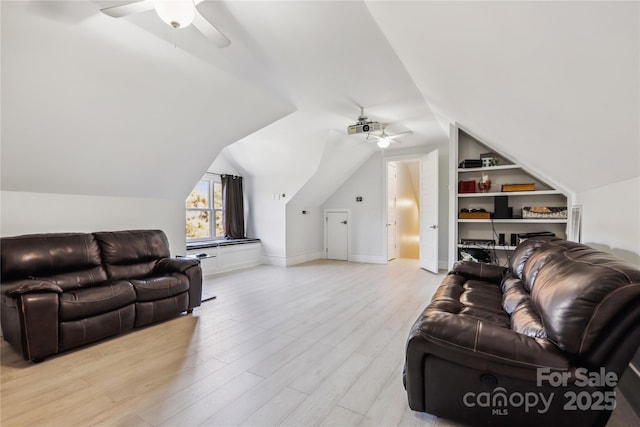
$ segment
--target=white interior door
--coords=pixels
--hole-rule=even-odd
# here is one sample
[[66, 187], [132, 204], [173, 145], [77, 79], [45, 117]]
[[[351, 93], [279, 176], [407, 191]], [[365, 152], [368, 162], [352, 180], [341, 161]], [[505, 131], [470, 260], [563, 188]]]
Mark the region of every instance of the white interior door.
[[420, 267], [425, 269], [434, 273], [438, 273], [438, 189], [439, 185], [438, 180], [438, 150], [434, 150], [421, 159], [420, 164], [420, 246], [419, 263]]
[[326, 216], [327, 232], [327, 259], [342, 260], [348, 260], [348, 212], [327, 212]]
[[396, 165], [391, 163], [387, 163], [387, 233], [388, 255], [388, 260], [396, 259], [398, 255], [397, 242], [397, 189], [397, 174]]

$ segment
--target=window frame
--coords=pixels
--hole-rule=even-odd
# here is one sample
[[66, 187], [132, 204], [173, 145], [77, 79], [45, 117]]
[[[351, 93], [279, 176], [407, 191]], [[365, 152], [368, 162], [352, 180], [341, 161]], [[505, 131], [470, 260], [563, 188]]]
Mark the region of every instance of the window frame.
[[194, 189], [198, 186], [201, 181], [208, 181], [208, 194], [207, 194], [209, 205], [208, 207], [198, 208], [191, 208], [187, 207], [188, 196], [185, 202], [185, 228], [186, 226], [187, 217], [189, 212], [201, 212], [206, 211], [209, 215], [209, 237], [202, 237], [190, 238], [187, 234], [186, 239], [186, 243], [192, 243], [214, 241], [224, 239], [224, 234], [218, 236], [216, 233], [217, 218], [215, 213], [220, 212], [221, 219], [220, 224], [224, 233], [224, 228], [222, 223], [224, 220], [224, 208], [222, 202], [222, 195], [220, 191], [220, 208], [215, 208], [215, 188], [217, 184], [221, 188], [221, 179], [220, 175], [209, 173], [205, 173], [205, 174], [194, 187]]

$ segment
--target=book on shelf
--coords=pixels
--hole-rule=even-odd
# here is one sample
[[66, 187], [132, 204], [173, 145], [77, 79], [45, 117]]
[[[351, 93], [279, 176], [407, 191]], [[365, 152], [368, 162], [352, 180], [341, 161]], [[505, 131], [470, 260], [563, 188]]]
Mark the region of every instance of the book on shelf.
[[503, 192], [508, 192], [529, 191], [534, 191], [535, 189], [535, 184], [533, 183], [525, 183], [523, 184], [506, 184], [502, 185], [501, 190]]

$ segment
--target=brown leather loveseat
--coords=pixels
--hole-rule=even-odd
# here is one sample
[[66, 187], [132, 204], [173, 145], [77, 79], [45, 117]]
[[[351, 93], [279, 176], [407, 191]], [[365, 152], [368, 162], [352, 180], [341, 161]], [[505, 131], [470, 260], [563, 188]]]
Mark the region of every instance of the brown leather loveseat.
[[186, 311], [190, 312], [201, 303], [202, 275], [198, 260], [171, 258], [166, 234], [159, 230], [133, 230], [127, 231], [87, 233], [57, 233], [0, 238], [1, 271], [0, 286], [2, 332], [5, 339], [28, 360], [40, 361], [50, 355], [129, 330], [133, 328], [172, 318]]
[[615, 405], [615, 387], [640, 343], [640, 269], [613, 256], [581, 244], [552, 238], [527, 239], [511, 255], [509, 268], [465, 262], [458, 262], [436, 291], [430, 303], [412, 327], [406, 346], [406, 359], [403, 377], [410, 407], [415, 410], [476, 425], [566, 425], [578, 426], [605, 425]]

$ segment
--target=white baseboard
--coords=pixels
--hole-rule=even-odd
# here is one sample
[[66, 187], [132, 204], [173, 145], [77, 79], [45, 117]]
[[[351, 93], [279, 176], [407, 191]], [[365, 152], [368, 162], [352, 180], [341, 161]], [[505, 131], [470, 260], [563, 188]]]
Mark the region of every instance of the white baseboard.
[[291, 266], [307, 262], [324, 258], [324, 251], [318, 251], [316, 252], [302, 254], [294, 256], [287, 257], [285, 261], [287, 266]]
[[276, 266], [285, 267], [287, 266], [287, 261], [286, 257], [282, 256], [272, 255], [261, 254], [261, 263], [263, 264]]

